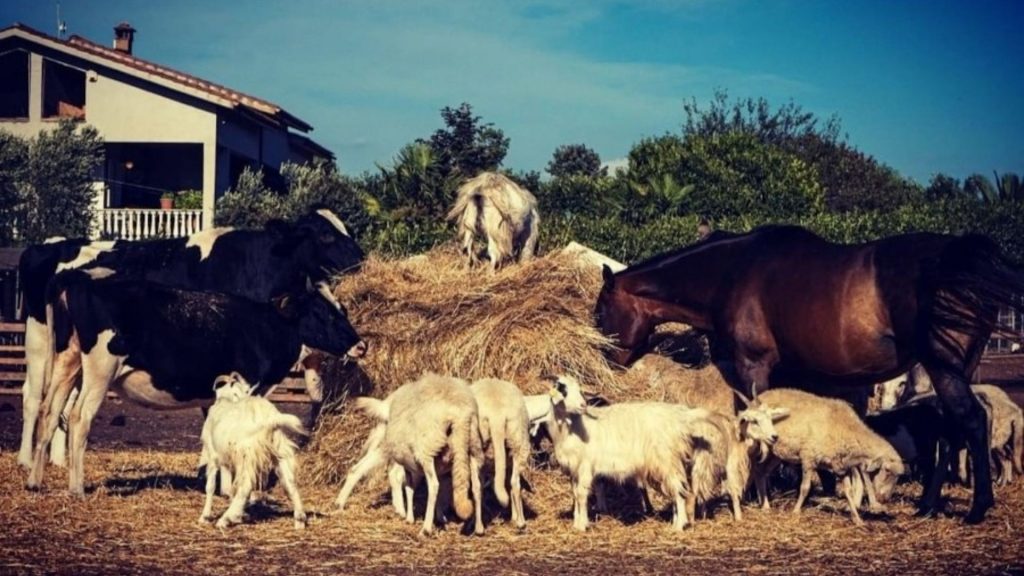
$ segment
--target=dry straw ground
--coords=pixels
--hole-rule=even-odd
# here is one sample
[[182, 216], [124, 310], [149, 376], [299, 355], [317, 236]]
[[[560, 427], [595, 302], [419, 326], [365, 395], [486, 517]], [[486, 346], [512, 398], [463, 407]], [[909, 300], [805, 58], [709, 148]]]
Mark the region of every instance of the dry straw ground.
[[[598, 270], [555, 255], [494, 274], [464, 270], [456, 254], [444, 249], [403, 262], [368, 261], [362, 273], [344, 278], [336, 290], [372, 350], [358, 371], [334, 365], [327, 376], [342, 392], [304, 452], [300, 483], [313, 519], [306, 532], [293, 532], [286, 499], [278, 488], [252, 512], [251, 523], [223, 532], [196, 523], [203, 499], [194, 472], [201, 422], [194, 414], [187, 424], [190, 443], [144, 452], [121, 441], [95, 447], [85, 460], [90, 494], [82, 502], [64, 496], [64, 471], [51, 470], [44, 493], [28, 493], [21, 488], [24, 475], [8, 452], [0, 456], [0, 572], [88, 574], [114, 573], [267, 574], [318, 573], [347, 574], [456, 573], [460, 574], [721, 573], [795, 574], [840, 573], [906, 574], [1019, 572], [1024, 569], [1024, 481], [997, 490], [998, 505], [985, 525], [966, 528], [959, 519], [968, 506], [969, 490], [949, 488], [951, 517], [919, 520], [911, 515], [918, 485], [903, 486], [887, 517], [869, 517], [865, 528], [854, 527], [839, 501], [819, 495], [799, 518], [788, 512], [793, 494], [778, 497], [773, 512], [747, 507], [743, 523], [734, 523], [725, 509], [681, 535], [669, 530], [667, 514], [641, 515], [635, 495], [614, 499], [613, 513], [599, 518], [586, 535], [571, 531], [569, 484], [560, 473], [538, 465], [529, 475], [532, 492], [527, 494], [529, 528], [521, 533], [490, 503], [485, 537], [464, 536], [454, 523], [434, 538], [420, 539], [417, 528], [396, 518], [385, 500], [380, 475], [358, 488], [344, 514], [328, 515], [345, 470], [358, 458], [368, 422], [347, 410], [346, 392], [385, 394], [426, 369], [473, 378], [491, 375], [512, 380], [531, 393], [543, 390], [537, 378], [544, 371], [576, 373], [593, 391], [614, 400], [674, 398], [667, 386], [611, 371], [599, 350], [608, 344], [594, 329], [590, 313], [600, 285]], [[4, 417], [0, 423], [14, 430], [17, 419]], [[175, 426], [175, 420], [161, 420], [161, 426]], [[151, 415], [143, 410], [129, 422]]]

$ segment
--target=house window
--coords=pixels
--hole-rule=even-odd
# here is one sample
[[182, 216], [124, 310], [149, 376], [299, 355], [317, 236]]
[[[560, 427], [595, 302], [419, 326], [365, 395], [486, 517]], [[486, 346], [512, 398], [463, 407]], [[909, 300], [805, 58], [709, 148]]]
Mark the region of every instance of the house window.
[[43, 118], [68, 118], [85, 119], [85, 101], [86, 81], [84, 72], [49, 60], [44, 60], [43, 67]]
[[27, 119], [29, 115], [29, 53], [22, 51], [12, 51], [0, 55], [0, 118], [15, 119]]

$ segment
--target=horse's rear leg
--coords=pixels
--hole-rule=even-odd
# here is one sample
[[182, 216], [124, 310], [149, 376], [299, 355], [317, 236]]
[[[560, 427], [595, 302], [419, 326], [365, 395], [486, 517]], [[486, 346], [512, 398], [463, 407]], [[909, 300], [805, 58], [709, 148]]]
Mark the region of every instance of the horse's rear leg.
[[974, 524], [982, 521], [986, 513], [994, 504], [991, 471], [989, 463], [989, 427], [985, 411], [969, 387], [968, 378], [963, 374], [957, 374], [945, 367], [929, 365], [926, 361], [925, 366], [946, 412], [960, 428], [973, 462], [973, 499], [971, 508], [965, 519], [967, 523]]

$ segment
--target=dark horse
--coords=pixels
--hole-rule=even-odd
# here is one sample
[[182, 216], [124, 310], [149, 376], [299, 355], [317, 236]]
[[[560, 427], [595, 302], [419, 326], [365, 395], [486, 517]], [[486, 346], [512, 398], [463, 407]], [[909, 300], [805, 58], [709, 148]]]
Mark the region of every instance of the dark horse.
[[[626, 367], [648, 350], [651, 332], [658, 324], [675, 320], [712, 333], [715, 361], [732, 384], [748, 394], [781, 383], [817, 390], [870, 385], [905, 373], [915, 361], [926, 367], [944, 407], [968, 444], [974, 463], [974, 497], [966, 522], [978, 523], [994, 503], [988, 457], [988, 433], [985, 414], [969, 388], [970, 377], [978, 364], [1001, 304], [1022, 307], [1016, 296], [1024, 293], [1024, 278], [1005, 263], [993, 241], [978, 235], [956, 236], [927, 233], [906, 234], [857, 245], [833, 244], [800, 227], [766, 226], [745, 234], [716, 232], [695, 244], [651, 259], [614, 274], [605, 266], [604, 283], [596, 305], [596, 319], [603, 333], [617, 338], [622, 348], [610, 352], [610, 358]], [[920, 504], [922, 514], [935, 512], [939, 489], [927, 490]]]

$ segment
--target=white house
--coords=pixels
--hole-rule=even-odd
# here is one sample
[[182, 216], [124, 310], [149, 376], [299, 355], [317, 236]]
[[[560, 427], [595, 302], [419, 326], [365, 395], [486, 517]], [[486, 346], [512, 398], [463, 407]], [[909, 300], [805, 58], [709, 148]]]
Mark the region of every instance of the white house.
[[[98, 235], [135, 239], [153, 235], [183, 235], [212, 225], [216, 198], [235, 183], [245, 166], [260, 167], [273, 178], [284, 161], [305, 162], [317, 157], [333, 159], [333, 154], [304, 135], [313, 127], [276, 104], [134, 56], [134, 29], [127, 23], [117, 24], [112, 48], [75, 35], [62, 40], [17, 23], [0, 31], [0, 128], [28, 138], [65, 117], [77, 118], [95, 127], [105, 141], [106, 162], [97, 176]], [[202, 190], [202, 210], [159, 210], [160, 195], [184, 190]]]

